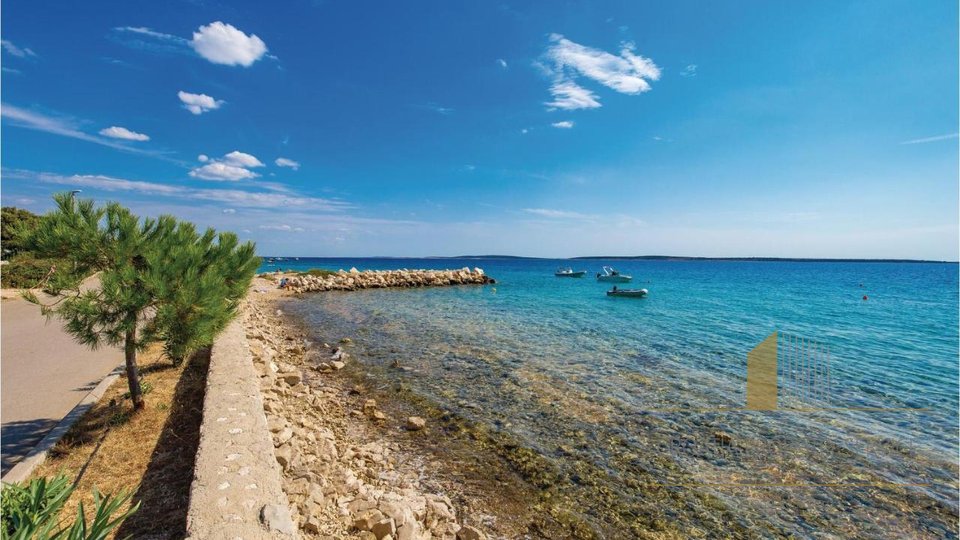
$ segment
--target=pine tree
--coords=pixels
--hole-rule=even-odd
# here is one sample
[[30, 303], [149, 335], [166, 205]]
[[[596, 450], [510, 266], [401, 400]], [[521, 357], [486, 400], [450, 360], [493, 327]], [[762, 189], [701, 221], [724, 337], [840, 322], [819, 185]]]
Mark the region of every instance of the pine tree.
[[171, 233], [164, 237], [168, 246], [162, 251], [171, 255], [168, 264], [158, 266], [162, 274], [158, 282], [158, 307], [155, 319], [156, 327], [164, 343], [165, 353], [177, 365], [192, 353], [212, 344], [214, 338], [236, 314], [239, 305], [259, 264], [253, 243], [241, 244], [233, 233], [221, 233], [217, 235], [213, 229], [207, 229], [203, 235], [198, 235], [192, 223], [180, 222], [174, 227], [168, 224]]
[[[144, 405], [136, 354], [155, 338], [152, 325], [146, 324], [151, 310], [156, 307], [149, 261], [158, 259], [156, 251], [163, 233], [156, 220], [141, 220], [116, 202], [96, 209], [92, 200], [77, 201], [69, 194], [59, 194], [54, 197], [57, 207], [55, 211], [42, 217], [38, 225], [25, 239], [30, 248], [42, 256], [64, 258], [70, 263], [64, 268], [58, 268], [46, 284], [45, 291], [61, 297], [52, 305], [43, 305], [35, 295], [27, 294], [27, 299], [39, 304], [47, 317], [55, 315], [65, 321], [65, 329], [81, 343], [95, 349], [105, 344], [114, 346], [123, 345], [129, 392], [135, 409], [141, 409]], [[99, 278], [99, 286], [87, 289], [81, 286], [85, 278], [96, 273]]]
[[[193, 224], [176, 220], [171, 216], [142, 220], [115, 202], [98, 209], [90, 200], [77, 201], [69, 194], [57, 194], [55, 198], [57, 209], [41, 218], [39, 224], [22, 240], [41, 256], [57, 256], [65, 261], [47, 280], [45, 291], [60, 297], [54, 304], [43, 305], [35, 295], [27, 294], [27, 299], [39, 305], [48, 318], [55, 315], [65, 321], [65, 329], [80, 342], [93, 348], [103, 345], [123, 345], [130, 396], [136, 410], [144, 406], [137, 364], [137, 353], [153, 341], [163, 341], [165, 353], [177, 364], [193, 352], [212, 344], [215, 337], [235, 315], [259, 263], [253, 243], [241, 244], [233, 233], [216, 233], [212, 228], [200, 235]], [[84, 289], [82, 282], [95, 273], [99, 278], [99, 286]]]

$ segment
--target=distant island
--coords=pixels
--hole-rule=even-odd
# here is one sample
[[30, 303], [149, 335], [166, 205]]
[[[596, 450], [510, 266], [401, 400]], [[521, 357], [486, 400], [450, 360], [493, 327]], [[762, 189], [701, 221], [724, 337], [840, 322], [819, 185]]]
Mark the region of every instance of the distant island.
[[[794, 258], [772, 257], [705, 257], [661, 255], [639, 255], [635, 256], [613, 255], [597, 255], [595, 256], [580, 256], [557, 260], [642, 260], [665, 261], [720, 261], [743, 262], [839, 262], [862, 263], [923, 263], [956, 264], [957, 261], [926, 260], [908, 259], [876, 259], [854, 258], [849, 259], [839, 258]], [[471, 259], [550, 259], [539, 257], [530, 257], [503, 255], [464, 255], [452, 257], [428, 257], [432, 258]]]
[[565, 258], [556, 258], [504, 255], [489, 255], [429, 256], [423, 257], [375, 256], [332, 257], [291, 256], [285, 257], [277, 257], [260, 256], [264, 259], [269, 259], [273, 261], [289, 261], [302, 259], [319, 260], [368, 259], [388, 259], [405, 260], [409, 259], [428, 260], [489, 260], [493, 259], [510, 260], [640, 260], [663, 261], [718, 261], [741, 262], [822, 262], [845, 263], [912, 263], [957, 264], [959, 261], [926, 260], [914, 259], [820, 258], [751, 257], [705, 257], [661, 255], [642, 255], [634, 256], [612, 255], [581, 256]]

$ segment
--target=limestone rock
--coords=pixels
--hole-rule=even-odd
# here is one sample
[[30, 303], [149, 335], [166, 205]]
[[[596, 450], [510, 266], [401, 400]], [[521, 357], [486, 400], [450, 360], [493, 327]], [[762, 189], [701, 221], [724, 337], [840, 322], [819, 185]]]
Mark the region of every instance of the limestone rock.
[[413, 431], [418, 431], [424, 429], [426, 425], [426, 422], [423, 418], [415, 416], [407, 417], [406, 424], [406, 429]]
[[293, 536], [296, 532], [295, 526], [290, 514], [289, 510], [286, 506], [277, 504], [269, 504], [262, 507], [260, 514], [261, 521], [268, 530], [274, 533]]
[[378, 540], [381, 540], [388, 536], [392, 536], [396, 531], [395, 521], [391, 518], [385, 518], [374, 524], [371, 530], [376, 536]]
[[464, 525], [457, 533], [457, 540], [486, 540], [486, 535], [478, 529], [472, 526], [468, 525]]

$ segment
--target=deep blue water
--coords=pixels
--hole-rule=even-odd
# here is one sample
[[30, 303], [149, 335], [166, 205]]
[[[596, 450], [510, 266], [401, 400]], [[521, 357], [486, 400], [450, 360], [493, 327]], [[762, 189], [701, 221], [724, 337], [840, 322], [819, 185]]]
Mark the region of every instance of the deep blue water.
[[[294, 310], [315, 327], [319, 339], [355, 338], [361, 360], [374, 365], [399, 360], [415, 369], [414, 388], [445, 406], [514, 433], [546, 455], [555, 447], [550, 423], [577, 423], [598, 439], [615, 433], [641, 448], [671, 429], [681, 435], [664, 435], [668, 445], [689, 430], [721, 428], [760, 448], [769, 440], [772, 450], [789, 447], [809, 465], [794, 472], [818, 482], [856, 468], [895, 482], [916, 483], [923, 478], [922, 492], [955, 507], [955, 484], [958, 442], [958, 264], [682, 261], [563, 261], [516, 259], [309, 259], [277, 261], [282, 268], [368, 269], [481, 267], [499, 283], [491, 286], [310, 294]], [[783, 412], [755, 415], [739, 412], [745, 401], [746, 352], [776, 330], [829, 348], [830, 381], [816, 381], [817, 391], [804, 399], [781, 398]], [[675, 459], [688, 469], [715, 481], [757, 467], [748, 452], [738, 456], [733, 466], [674, 448]], [[592, 275], [605, 263], [635, 277], [631, 286], [648, 288], [648, 298], [610, 298]], [[552, 272], [561, 265], [589, 271], [583, 279], [555, 278]], [[633, 427], [637, 418], [653, 414], [666, 428]], [[571, 410], [566, 416], [543, 416], [551, 406]], [[596, 451], [588, 459], [613, 462], [608, 453]]]

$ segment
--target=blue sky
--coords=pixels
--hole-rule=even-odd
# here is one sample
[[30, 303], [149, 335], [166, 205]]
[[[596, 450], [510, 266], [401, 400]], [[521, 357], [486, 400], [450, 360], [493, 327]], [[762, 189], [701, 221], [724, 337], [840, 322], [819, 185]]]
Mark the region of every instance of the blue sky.
[[255, 239], [262, 254], [316, 256], [504, 254], [546, 256], [662, 254], [714, 256], [855, 257], [958, 259], [958, 15], [956, 2], [633, 2], [233, 2], [6, 2], [2, 24], [2, 203], [44, 211], [54, 191], [82, 188], [84, 196], [123, 202], [144, 216], [168, 213]]

